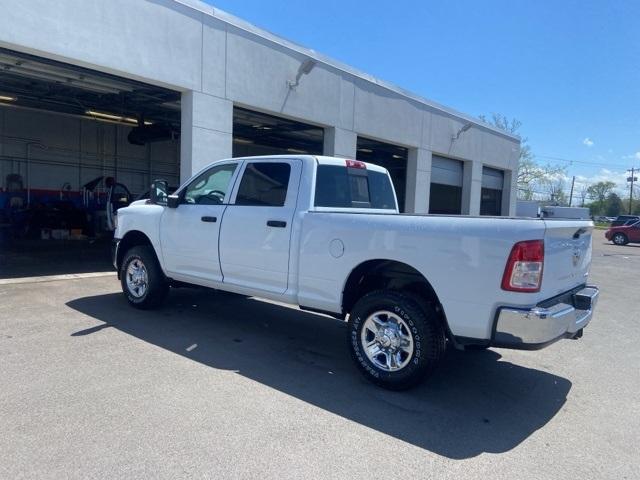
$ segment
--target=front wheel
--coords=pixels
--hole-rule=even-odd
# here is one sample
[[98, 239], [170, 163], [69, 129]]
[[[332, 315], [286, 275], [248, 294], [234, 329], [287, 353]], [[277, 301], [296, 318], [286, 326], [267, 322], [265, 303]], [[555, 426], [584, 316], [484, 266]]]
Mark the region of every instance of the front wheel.
[[168, 295], [169, 285], [159, 264], [152, 246], [136, 246], [126, 252], [121, 266], [120, 275], [122, 289], [128, 302], [133, 306], [140, 309], [150, 309], [159, 306]]
[[367, 379], [384, 388], [395, 390], [402, 390], [414, 386], [431, 373], [439, 362], [445, 350], [445, 334], [442, 326], [433, 309], [427, 305], [421, 306], [421, 302], [410, 295], [388, 290], [378, 290], [370, 293], [362, 297], [353, 308], [349, 318], [348, 339], [352, 355], [361, 372]]
[[613, 236], [612, 240], [614, 244], [622, 246], [622, 245], [626, 245], [628, 243], [628, 239], [626, 235], [622, 233], [617, 233]]

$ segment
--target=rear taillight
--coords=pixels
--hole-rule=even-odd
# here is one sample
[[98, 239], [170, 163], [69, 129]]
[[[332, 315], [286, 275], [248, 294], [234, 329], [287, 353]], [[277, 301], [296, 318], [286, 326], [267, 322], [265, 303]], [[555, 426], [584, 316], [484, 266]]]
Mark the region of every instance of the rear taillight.
[[544, 244], [543, 240], [520, 241], [514, 245], [509, 256], [504, 273], [501, 286], [503, 290], [519, 292], [536, 292], [540, 290], [542, 279], [544, 259]]

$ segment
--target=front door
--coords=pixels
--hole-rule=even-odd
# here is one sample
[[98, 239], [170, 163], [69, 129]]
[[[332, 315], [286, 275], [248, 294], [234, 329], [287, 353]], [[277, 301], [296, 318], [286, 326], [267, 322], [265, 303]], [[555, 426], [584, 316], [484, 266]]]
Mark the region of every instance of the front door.
[[176, 279], [186, 281], [197, 279], [212, 282], [221, 282], [222, 278], [218, 253], [218, 244], [220, 227], [238, 165], [237, 161], [215, 165], [198, 176], [177, 193], [181, 201], [176, 209], [166, 207], [161, 219], [160, 234], [164, 264], [168, 273]]
[[120, 183], [114, 183], [109, 189], [107, 196], [106, 209], [107, 228], [111, 231], [115, 230], [117, 223], [117, 213], [119, 209], [127, 207], [132, 201], [132, 196], [127, 187]]
[[290, 239], [302, 166], [302, 161], [294, 159], [248, 160], [243, 167], [242, 175], [235, 188], [232, 200], [225, 212], [220, 237], [220, 260], [225, 283], [281, 294], [285, 292], [288, 286]]

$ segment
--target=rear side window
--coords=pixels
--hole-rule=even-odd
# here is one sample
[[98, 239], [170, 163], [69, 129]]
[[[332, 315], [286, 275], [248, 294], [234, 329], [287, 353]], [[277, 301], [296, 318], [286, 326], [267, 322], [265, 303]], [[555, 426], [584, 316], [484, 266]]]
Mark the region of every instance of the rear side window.
[[246, 168], [242, 177], [235, 203], [236, 205], [253, 206], [284, 206], [287, 192], [291, 169], [289, 163], [249, 163]]
[[355, 169], [334, 165], [320, 165], [317, 170], [315, 198], [315, 207], [351, 208], [396, 209], [396, 205], [391, 182], [386, 174], [363, 169]]

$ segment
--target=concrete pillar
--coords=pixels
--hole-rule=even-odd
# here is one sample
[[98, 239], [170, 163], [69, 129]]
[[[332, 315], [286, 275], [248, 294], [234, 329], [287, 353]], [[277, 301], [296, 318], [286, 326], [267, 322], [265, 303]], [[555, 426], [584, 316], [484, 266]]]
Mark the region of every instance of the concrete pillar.
[[184, 181], [208, 164], [220, 159], [231, 158], [232, 152], [233, 105], [231, 101], [199, 92], [190, 91], [182, 94], [181, 103], [181, 133], [180, 164], [180, 181]]
[[430, 192], [431, 176], [432, 152], [428, 150], [419, 148], [410, 148], [408, 154], [406, 186], [405, 209], [407, 213], [428, 213]]
[[324, 155], [345, 158], [355, 159], [356, 157], [357, 136], [355, 132], [335, 127], [327, 127], [324, 131], [324, 142], [323, 149]]
[[516, 172], [509, 170], [504, 170], [504, 180], [502, 198], [501, 214], [507, 216], [516, 216], [517, 193], [518, 195], [517, 177]]
[[480, 214], [481, 191], [482, 185], [482, 170], [483, 166], [481, 162], [477, 161], [464, 161], [463, 178], [462, 201], [462, 215], [474, 215], [476, 216]]

